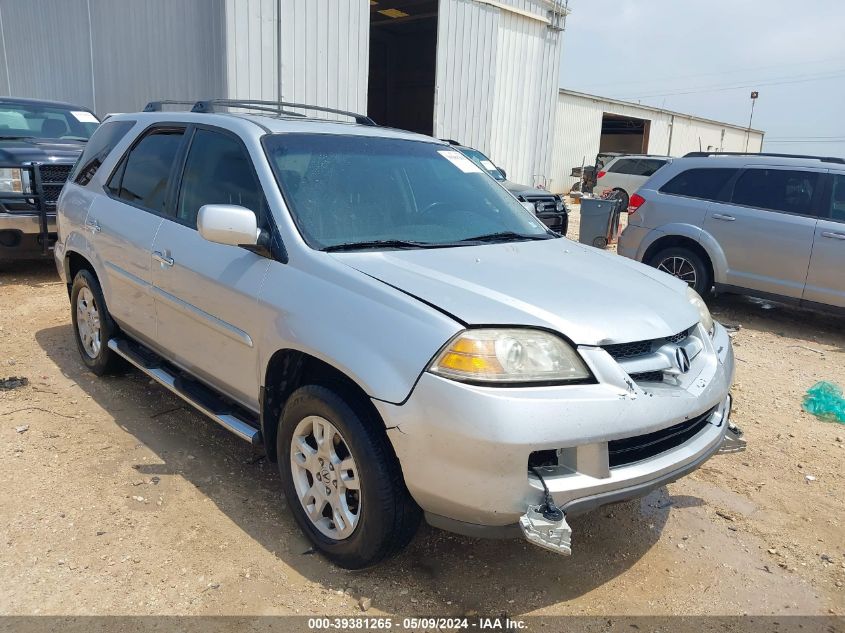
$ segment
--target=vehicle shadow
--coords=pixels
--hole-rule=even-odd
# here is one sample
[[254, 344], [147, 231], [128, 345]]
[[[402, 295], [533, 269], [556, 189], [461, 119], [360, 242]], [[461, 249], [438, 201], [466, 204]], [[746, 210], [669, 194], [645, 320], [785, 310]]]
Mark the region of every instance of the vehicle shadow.
[[60, 282], [55, 263], [50, 259], [27, 261], [0, 261], [0, 284], [11, 283], [18, 285], [36, 288], [51, 284]]
[[829, 345], [837, 348], [838, 353], [845, 353], [845, 330], [842, 326], [842, 315], [801, 308], [788, 304], [741, 295], [731, 294], [722, 294], [708, 300], [708, 304], [715, 319], [727, 325], [739, 325], [743, 327], [772, 333], [805, 342], [810, 349], [816, 344]]
[[[691, 507], [703, 502], [691, 497], [670, 498], [664, 487], [644, 499], [606, 507], [572, 519], [573, 555], [566, 559], [519, 540], [500, 541], [471, 539], [443, 532], [423, 524], [410, 546], [398, 556], [374, 568], [358, 572], [342, 571], [312, 551], [285, 505], [276, 467], [263, 458], [257, 459], [251, 448], [133, 369], [118, 377], [94, 378], [79, 360], [69, 324], [39, 330], [34, 337], [50, 359], [123, 429], [156, 454], [160, 463], [140, 462], [132, 466], [140, 475], [159, 478], [164, 485], [168, 478], [180, 477], [199, 489], [247, 535], [304, 577], [334, 590], [351, 588], [353, 597], [378, 595], [377, 607], [385, 612], [409, 613], [424, 605], [438, 605], [435, 612], [459, 615], [474, 611], [518, 614], [576, 598], [624, 573], [656, 543], [673, 507]], [[419, 595], [419, 605], [410, 599]]]

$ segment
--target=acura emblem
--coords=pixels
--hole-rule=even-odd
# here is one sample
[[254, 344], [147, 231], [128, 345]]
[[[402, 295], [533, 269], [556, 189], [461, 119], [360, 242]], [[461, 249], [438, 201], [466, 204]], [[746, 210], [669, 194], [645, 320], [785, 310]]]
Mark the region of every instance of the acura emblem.
[[675, 353], [675, 358], [677, 366], [681, 373], [687, 373], [690, 368], [690, 360], [688, 355], [685, 349], [681, 347], [677, 347]]

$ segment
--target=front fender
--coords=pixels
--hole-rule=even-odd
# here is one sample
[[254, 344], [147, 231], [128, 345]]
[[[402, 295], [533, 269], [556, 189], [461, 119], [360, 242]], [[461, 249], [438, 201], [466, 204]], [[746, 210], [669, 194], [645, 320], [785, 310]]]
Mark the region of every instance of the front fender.
[[372, 398], [398, 404], [407, 399], [420, 375], [440, 348], [462, 328], [461, 324], [439, 311], [400, 291], [326, 257], [315, 269], [304, 270], [292, 265], [275, 263], [271, 266], [261, 292], [262, 303], [268, 311], [268, 326], [259, 340], [260, 366], [266, 368], [275, 351], [285, 349], [296, 350], [318, 358], [348, 376]]

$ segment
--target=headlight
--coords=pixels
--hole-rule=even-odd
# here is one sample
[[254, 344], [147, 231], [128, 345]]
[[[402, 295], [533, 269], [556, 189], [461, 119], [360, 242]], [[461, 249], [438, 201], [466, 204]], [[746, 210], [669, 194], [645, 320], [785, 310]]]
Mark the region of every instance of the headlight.
[[467, 330], [456, 336], [435, 359], [429, 368], [431, 372], [440, 376], [458, 381], [479, 382], [502, 384], [565, 382], [580, 381], [590, 378], [590, 373], [575, 350], [559, 337], [541, 330], [514, 328]]
[[24, 191], [22, 175], [21, 169], [17, 168], [0, 168], [0, 191], [4, 192], [23, 193]]
[[687, 289], [687, 297], [689, 302], [698, 310], [700, 321], [710, 336], [713, 336], [715, 329], [715, 324], [708, 308], [704, 301], [696, 291], [689, 286]]
[[555, 197], [556, 202], [555, 207], [556, 211], [561, 212], [566, 210], [566, 207], [564, 202], [561, 197], [557, 196]]

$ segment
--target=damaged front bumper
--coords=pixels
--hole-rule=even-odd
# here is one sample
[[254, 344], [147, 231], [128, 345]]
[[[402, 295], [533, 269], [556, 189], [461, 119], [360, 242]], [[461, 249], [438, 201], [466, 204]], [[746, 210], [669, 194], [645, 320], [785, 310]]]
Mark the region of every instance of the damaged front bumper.
[[[734, 359], [727, 333], [718, 325], [712, 340], [703, 330], [697, 334], [703, 346], [690, 371], [673, 384], [636, 384], [601, 347], [579, 347], [579, 351], [598, 381], [594, 384], [506, 389], [461, 384], [424, 372], [407, 402], [397, 405], [373, 400], [388, 428], [388, 435], [399, 459], [407, 487], [433, 526], [477, 537], [520, 537], [563, 554], [568, 551], [571, 534], [565, 520], [555, 521], [543, 516], [544, 489], [541, 480], [532, 472], [536, 466], [548, 488], [552, 502], [568, 516], [602, 505], [643, 495], [692, 471], [722, 447], [727, 432]], [[648, 442], [652, 436], [672, 435], [676, 426], [684, 433], [650, 452], [638, 446], [626, 455], [631, 440]], [[537, 454], [554, 459], [535, 461]]]

